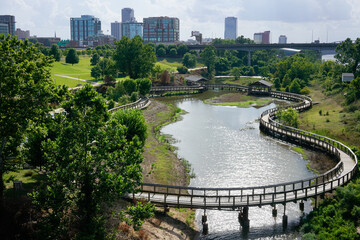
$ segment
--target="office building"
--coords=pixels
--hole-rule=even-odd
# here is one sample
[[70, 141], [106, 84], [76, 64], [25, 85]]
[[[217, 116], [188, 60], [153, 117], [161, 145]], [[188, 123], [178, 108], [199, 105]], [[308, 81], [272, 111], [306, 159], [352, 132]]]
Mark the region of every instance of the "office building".
[[263, 31], [262, 42], [264, 44], [270, 44], [270, 31], [265, 31], [264, 33]]
[[0, 34], [4, 34], [6, 38], [6, 36], [9, 34], [8, 24], [2, 23], [0, 23]]
[[259, 33], [255, 33], [254, 36], [254, 42], [258, 44], [270, 44], [270, 31], [264, 31], [266, 32]]
[[179, 41], [180, 35], [179, 27], [180, 23], [178, 18], [162, 17], [151, 17], [149, 18], [144, 18], [143, 23], [143, 38], [145, 42], [164, 43], [173, 43]]
[[26, 31], [19, 29], [21, 28], [17, 28], [16, 30], [16, 34], [18, 39], [23, 39], [21, 40], [29, 39], [30, 37], [30, 31], [28, 30], [24, 30]]
[[[8, 29], [7, 31], [11, 36], [15, 35], [15, 16], [9, 15], [0, 15], [0, 23], [2, 24], [6, 24]], [[6, 26], [2, 25], [2, 29], [3, 28]]]
[[79, 18], [70, 18], [70, 20], [71, 40], [79, 41], [79, 45], [82, 45], [82, 41], [83, 41], [87, 40], [89, 36], [93, 36], [101, 33], [101, 21], [93, 16], [89, 15], [81, 15], [81, 17]]
[[262, 38], [263, 34], [261, 33], [255, 33], [254, 36], [254, 41], [257, 45], [258, 44], [262, 43]]
[[131, 39], [137, 35], [139, 35], [142, 39], [143, 37], [143, 23], [133, 22], [125, 22], [127, 23], [122, 23], [122, 36], [125, 36]]
[[115, 40], [120, 40], [122, 35], [122, 24], [120, 22], [114, 21], [116, 22], [111, 23], [111, 35], [115, 37], [117, 39]]
[[225, 28], [224, 39], [231, 39], [235, 40], [237, 37], [237, 18], [235, 17], [228, 17], [226, 18], [225, 19]]
[[284, 35], [280, 35], [279, 38], [279, 44], [286, 44], [287, 42], [287, 37]]
[[131, 21], [135, 21], [134, 14], [134, 10], [131, 8], [123, 8], [122, 11], [122, 23], [131, 22]]

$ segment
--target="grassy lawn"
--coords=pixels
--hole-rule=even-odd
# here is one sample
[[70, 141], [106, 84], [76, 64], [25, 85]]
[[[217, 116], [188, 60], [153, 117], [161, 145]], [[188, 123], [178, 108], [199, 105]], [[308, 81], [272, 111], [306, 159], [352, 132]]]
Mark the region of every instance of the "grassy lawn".
[[[65, 60], [63, 59], [59, 62], [55, 62], [51, 71], [52, 77], [57, 85], [65, 85], [69, 87], [75, 87], [79, 85], [79, 84], [83, 85], [87, 82], [76, 80], [77, 79], [86, 80], [95, 80], [91, 77], [91, 73], [90, 58], [80, 58], [78, 64], [73, 65], [65, 63]], [[68, 77], [77, 78], [76, 79], [72, 79], [68, 78], [62, 76], [66, 76]], [[61, 76], [56, 76], [55, 74], [59, 75], [63, 75]]]
[[[178, 67], [182, 66], [182, 58], [158, 58], [157, 61], [157, 63], [155, 64], [160, 66], [162, 70], [166, 70], [170, 72], [176, 72]], [[204, 64], [198, 61], [195, 68], [204, 67]]]
[[210, 99], [205, 100], [204, 102], [208, 104], [216, 105], [229, 106], [235, 106], [245, 108], [252, 107], [252, 106], [256, 107], [263, 106], [268, 104], [273, 100], [270, 98], [260, 98], [243, 94], [237, 93], [231, 93], [227, 94], [224, 94], [217, 97], [214, 97]]
[[14, 194], [13, 182], [16, 181], [22, 181], [22, 185], [23, 189], [17, 193], [21, 194], [20, 195], [24, 194], [28, 192], [31, 192], [34, 187], [34, 184], [40, 182], [43, 176], [39, 174], [37, 170], [31, 169], [22, 169], [20, 170], [12, 171], [5, 174], [4, 173], [5, 187], [5, 193], [6, 195], [10, 195]]
[[322, 92], [320, 87], [315, 85], [311, 87], [311, 91], [310, 95], [313, 100], [314, 104], [313, 108], [305, 112], [300, 114], [300, 123], [299, 128], [330, 137], [348, 144], [353, 145], [360, 146], [360, 125], [359, 121], [360, 115], [356, 112], [346, 112], [342, 103], [344, 100], [343, 96], [339, 95], [331, 96], [325, 96]]

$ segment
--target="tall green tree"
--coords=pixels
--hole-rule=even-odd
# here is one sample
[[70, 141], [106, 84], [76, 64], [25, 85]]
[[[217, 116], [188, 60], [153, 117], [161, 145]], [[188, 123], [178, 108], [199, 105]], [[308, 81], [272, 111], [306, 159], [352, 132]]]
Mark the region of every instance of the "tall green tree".
[[347, 39], [337, 46], [336, 49], [337, 55], [336, 53], [335, 57], [340, 63], [345, 64], [348, 66], [350, 71], [354, 74], [355, 78], [360, 76], [360, 69], [359, 65], [360, 61], [360, 38], [356, 39], [355, 43], [353, 43], [351, 39], [347, 37]]
[[297, 78], [293, 80], [289, 87], [289, 90], [290, 92], [300, 94], [301, 89], [300, 85], [298, 81], [300, 80], [298, 79]]
[[291, 107], [284, 110], [280, 110], [276, 115], [277, 119], [282, 123], [289, 126], [297, 128], [299, 123], [299, 114], [297, 110]]
[[210, 77], [211, 77], [215, 69], [215, 65], [216, 55], [215, 50], [216, 50], [214, 46], [206, 46], [206, 48], [201, 53], [201, 57], [203, 60], [208, 70], [208, 73]]
[[49, 54], [53, 56], [55, 60], [55, 61], [59, 62], [61, 59], [61, 55], [62, 55], [61, 51], [58, 46], [59, 45], [54, 44], [51, 48]]
[[3, 174], [14, 167], [11, 159], [18, 156], [20, 144], [24, 141], [24, 134], [25, 134], [30, 122], [35, 122], [46, 116], [50, 109], [49, 103], [53, 98], [53, 82], [51, 78], [50, 68], [52, 61], [50, 57], [46, 57], [34, 46], [28, 41], [17, 40], [16, 37], [11, 38], [9, 37], [0, 36], [0, 74], [1, 78], [0, 85], [0, 209], [3, 202], [4, 183]]
[[136, 36], [132, 39], [124, 37], [119, 41], [115, 43], [116, 47], [115, 53], [113, 57], [116, 63], [116, 67], [118, 71], [127, 75], [134, 79], [145, 77], [148, 77], [154, 67], [156, 60], [156, 56], [153, 49], [150, 45], [144, 45], [142, 40], [140, 36]]
[[73, 65], [74, 64], [79, 63], [79, 57], [75, 49], [69, 49], [69, 50], [66, 56], [66, 60], [65, 58], [66, 63], [69, 63]]
[[123, 85], [125, 90], [128, 95], [131, 95], [132, 93], [137, 91], [137, 85], [135, 81], [136, 80], [130, 79], [125, 79], [127, 80], [123, 81]]
[[183, 56], [182, 61], [183, 65], [188, 68], [194, 68], [196, 65], [196, 56], [192, 54], [188, 53], [187, 53]]
[[95, 52], [92, 56], [92, 58], [90, 60], [91, 65], [94, 66], [100, 61], [100, 57], [98, 53]]
[[[110, 118], [104, 99], [88, 84], [82, 89], [77, 91], [72, 99], [65, 103], [64, 108], [66, 112], [58, 138], [53, 141], [46, 141], [47, 155], [46, 178], [45, 185], [32, 195], [36, 204], [45, 214], [40, 226], [47, 235], [40, 237], [50, 239], [56, 237], [69, 238], [68, 233], [71, 226], [77, 226], [79, 231], [78, 238], [87, 239], [104, 239], [103, 219], [101, 214], [106, 206], [126, 193], [132, 192], [140, 183], [142, 178], [141, 171], [143, 144], [138, 137], [133, 137], [128, 142], [127, 137], [131, 137], [127, 127], [115, 118]], [[136, 117], [135, 121], [144, 121]], [[141, 135], [140, 131], [135, 133]], [[73, 217], [69, 218], [70, 213]]]
[[180, 56], [182, 56], [186, 53], [188, 52], [188, 47], [184, 44], [180, 44], [179, 46], [178, 44], [177, 51]]
[[137, 86], [138, 89], [140, 94], [144, 96], [150, 92], [152, 85], [152, 81], [150, 79], [146, 78], [144, 79], [138, 79], [136, 80]]

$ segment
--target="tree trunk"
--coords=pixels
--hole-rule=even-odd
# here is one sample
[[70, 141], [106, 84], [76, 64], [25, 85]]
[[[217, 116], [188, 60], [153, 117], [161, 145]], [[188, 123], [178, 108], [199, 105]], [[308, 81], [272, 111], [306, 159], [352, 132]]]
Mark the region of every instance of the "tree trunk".
[[1, 142], [0, 149], [0, 212], [2, 212], [4, 205], [4, 184], [3, 177], [4, 165], [4, 161], [5, 157], [3, 156], [3, 152], [5, 145], [6, 141], [6, 137], [3, 137]]

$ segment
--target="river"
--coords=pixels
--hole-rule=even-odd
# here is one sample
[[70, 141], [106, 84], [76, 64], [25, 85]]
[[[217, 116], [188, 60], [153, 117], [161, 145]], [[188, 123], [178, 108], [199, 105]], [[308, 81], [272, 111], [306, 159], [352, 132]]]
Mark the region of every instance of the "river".
[[[264, 110], [275, 107], [275, 102], [260, 108], [241, 108], [225, 106], [216, 106], [204, 103], [202, 99], [209, 97], [213, 93], [208, 92], [188, 98], [169, 98], [165, 100], [174, 104], [187, 112], [182, 120], [166, 126], [161, 130], [162, 134], [171, 135], [174, 140], [173, 144], [177, 149], [177, 153], [180, 158], [184, 158], [190, 162], [196, 177], [191, 179], [190, 186], [199, 187], [240, 187], [266, 185], [297, 180], [314, 176], [314, 173], [307, 169], [305, 160], [298, 154], [291, 150], [289, 146], [261, 133], [259, 129], [259, 124], [257, 120]], [[200, 237], [203, 239], [271, 239], [275, 238], [280, 239], [295, 239], [298, 235], [295, 230], [303, 214], [300, 212], [298, 204], [292, 203], [286, 205], [286, 214], [289, 220], [288, 228], [284, 230], [282, 226], [282, 217], [284, 209], [282, 205], [277, 206], [278, 212], [277, 218], [273, 218], [270, 205], [261, 208], [253, 207], [249, 210], [250, 227], [249, 232], [243, 232], [237, 219], [238, 213], [234, 211], [226, 211], [210, 210], [206, 211], [209, 227], [209, 235]], [[200, 230], [202, 229], [201, 220], [202, 210], [196, 210], [196, 222]], [[312, 208], [309, 200], [305, 204], [305, 212], [309, 212]]]

